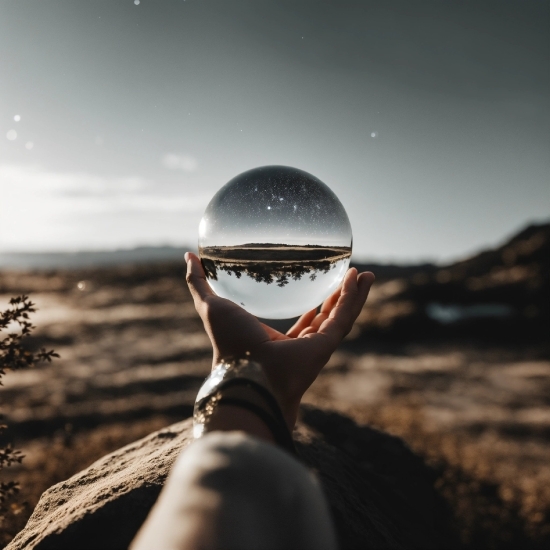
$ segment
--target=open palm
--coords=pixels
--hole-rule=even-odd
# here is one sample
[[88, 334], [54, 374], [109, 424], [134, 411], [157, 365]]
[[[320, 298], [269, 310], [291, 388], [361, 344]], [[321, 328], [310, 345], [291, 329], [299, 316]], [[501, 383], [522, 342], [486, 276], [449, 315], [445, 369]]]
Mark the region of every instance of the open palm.
[[358, 274], [355, 268], [349, 269], [342, 284], [323, 304], [319, 312], [315, 309], [304, 314], [288, 332], [284, 334], [260, 322], [257, 318], [229, 300], [216, 296], [208, 284], [200, 261], [196, 255], [187, 252], [187, 281], [197, 310], [213, 345], [213, 362], [215, 366], [222, 360], [248, 357], [262, 364], [290, 427], [294, 425], [301, 397], [313, 382], [341, 341], [351, 329], [365, 302], [375, 276], [370, 272]]

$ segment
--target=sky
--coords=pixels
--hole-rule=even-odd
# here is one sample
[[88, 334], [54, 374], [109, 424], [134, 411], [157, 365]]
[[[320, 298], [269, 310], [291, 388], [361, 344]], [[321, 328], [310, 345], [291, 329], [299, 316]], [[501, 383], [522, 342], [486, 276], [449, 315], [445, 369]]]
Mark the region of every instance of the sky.
[[346, 209], [352, 226], [355, 259], [406, 262], [451, 260], [497, 244], [530, 222], [550, 220], [550, 2], [539, 0], [496, 1], [198, 0], [0, 0], [0, 252], [112, 249], [146, 245], [196, 245], [200, 219], [211, 197], [228, 181], [245, 170], [271, 164], [294, 166], [315, 175], [335, 192]]
[[352, 231], [347, 213], [336, 195], [321, 181], [304, 171], [283, 166], [266, 166], [246, 171], [231, 180], [217, 192], [208, 205], [199, 225], [199, 247], [230, 246], [249, 244], [270, 244], [332, 246], [349, 248], [352, 243]]

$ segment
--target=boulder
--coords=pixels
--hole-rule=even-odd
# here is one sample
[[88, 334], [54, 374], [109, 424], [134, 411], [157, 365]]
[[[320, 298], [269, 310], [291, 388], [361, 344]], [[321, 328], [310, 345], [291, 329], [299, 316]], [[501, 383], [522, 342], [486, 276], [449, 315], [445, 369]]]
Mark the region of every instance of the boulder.
[[[300, 421], [294, 435], [299, 456], [320, 478], [329, 501], [342, 548], [451, 548], [456, 546], [449, 527], [449, 513], [433, 488], [434, 473], [398, 439], [368, 427], [360, 427], [350, 419], [339, 414], [311, 407], [303, 407]], [[177, 456], [191, 441], [191, 419], [187, 419], [124, 447], [102, 458], [83, 471], [47, 490], [42, 496], [26, 526], [7, 546], [7, 550], [95, 550], [126, 549], [144, 520], [159, 494], [168, 473]]]

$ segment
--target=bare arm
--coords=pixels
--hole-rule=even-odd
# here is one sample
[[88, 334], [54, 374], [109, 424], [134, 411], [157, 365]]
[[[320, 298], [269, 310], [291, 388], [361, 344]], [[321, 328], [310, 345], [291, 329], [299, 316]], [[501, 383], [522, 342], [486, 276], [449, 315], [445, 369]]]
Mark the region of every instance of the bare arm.
[[[261, 364], [274, 391], [290, 431], [295, 424], [301, 399], [345, 336], [349, 333], [367, 298], [374, 276], [371, 272], [358, 274], [355, 268], [349, 269], [341, 286], [323, 304], [318, 314], [316, 309], [303, 315], [287, 333], [283, 334], [269, 327], [231, 301], [216, 296], [208, 284], [200, 260], [193, 253], [186, 253], [187, 281], [197, 310], [202, 320], [213, 347], [213, 365], [218, 364], [222, 359], [247, 357]], [[268, 430], [259, 419], [247, 411], [236, 412], [237, 407], [231, 407], [235, 411], [219, 420], [218, 429], [240, 429], [266, 439], [266, 434], [261, 430]]]

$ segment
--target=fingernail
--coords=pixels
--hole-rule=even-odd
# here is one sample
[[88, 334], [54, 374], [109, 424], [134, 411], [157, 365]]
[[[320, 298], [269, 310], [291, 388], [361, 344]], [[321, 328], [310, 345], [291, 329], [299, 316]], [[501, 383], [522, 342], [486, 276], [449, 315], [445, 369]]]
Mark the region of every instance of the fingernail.
[[369, 286], [373, 284], [375, 280], [375, 277], [373, 273], [371, 272], [364, 272], [360, 275], [364, 275], [361, 278], [361, 279], [366, 282], [363, 284], [368, 284]]
[[184, 254], [184, 258], [187, 263], [189, 260], [189, 252], [187, 252]]

